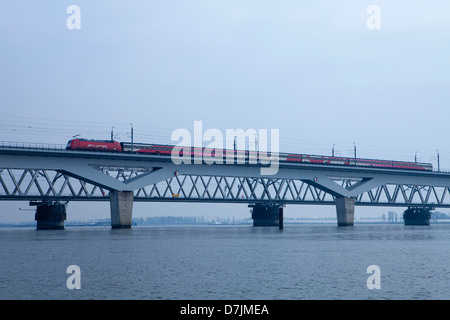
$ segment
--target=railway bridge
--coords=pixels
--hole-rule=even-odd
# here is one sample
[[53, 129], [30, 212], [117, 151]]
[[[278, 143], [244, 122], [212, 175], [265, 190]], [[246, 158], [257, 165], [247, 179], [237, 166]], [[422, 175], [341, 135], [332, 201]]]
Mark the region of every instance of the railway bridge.
[[255, 226], [283, 226], [283, 211], [287, 204], [330, 205], [336, 206], [337, 226], [353, 226], [355, 206], [405, 207], [405, 224], [429, 224], [429, 210], [437, 208], [450, 207], [450, 173], [443, 172], [371, 167], [352, 165], [345, 166], [326, 164], [302, 163], [280, 163], [278, 171], [275, 175], [264, 175], [260, 169], [266, 165], [260, 163], [226, 164], [174, 164], [169, 156], [146, 154], [66, 150], [61, 146], [55, 147], [39, 145], [25, 146], [0, 144], [0, 201], [30, 201], [30, 205], [37, 205], [35, 217], [38, 229], [62, 229], [66, 218], [66, 203], [70, 201], [110, 201], [112, 228], [131, 228], [133, 202], [194, 202], [217, 203], [241, 203], [250, 207]]

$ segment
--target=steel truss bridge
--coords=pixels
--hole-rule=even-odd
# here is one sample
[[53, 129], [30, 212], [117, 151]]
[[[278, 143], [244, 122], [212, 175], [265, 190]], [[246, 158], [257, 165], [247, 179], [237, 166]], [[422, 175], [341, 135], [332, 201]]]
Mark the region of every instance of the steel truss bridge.
[[[338, 223], [341, 215], [347, 216], [340, 225], [353, 225], [353, 206], [385, 206], [429, 208], [450, 207], [450, 174], [442, 172], [418, 171], [349, 166], [307, 164], [299, 163], [294, 164], [280, 163], [278, 172], [272, 176], [264, 176], [260, 174], [261, 164], [190, 164], [175, 165], [168, 156], [76, 151], [60, 149], [0, 146], [0, 201], [42, 201], [53, 202], [76, 201], [111, 201], [112, 219], [114, 210], [120, 215], [123, 210], [113, 208], [113, 194], [131, 193], [131, 201], [150, 202], [192, 202], [257, 204], [282, 207], [288, 204], [308, 204], [337, 205]], [[351, 199], [341, 210], [339, 204], [340, 199]], [[121, 204], [130, 200], [118, 200]]]
[[[134, 200], [145, 202], [170, 201], [230, 203], [276, 202], [283, 204], [335, 204], [336, 196], [299, 179], [212, 176], [185, 174], [169, 178], [146, 187], [142, 187], [134, 191]], [[52, 170], [40, 169], [0, 169], [0, 200], [26, 200], [87, 201], [109, 201], [109, 190], [60, 172]], [[440, 187], [436, 186], [386, 183], [355, 196], [355, 205], [368, 206], [392, 206], [403, 207], [408, 206], [443, 207], [450, 207], [450, 187]], [[362, 181], [351, 178], [339, 178], [335, 177], [330, 180], [334, 182], [343, 190], [349, 191]], [[130, 168], [129, 172], [120, 169], [113, 173], [114, 178], [125, 183], [129, 179], [140, 176], [136, 168]], [[105, 174], [112, 174], [111, 170], [104, 170]]]

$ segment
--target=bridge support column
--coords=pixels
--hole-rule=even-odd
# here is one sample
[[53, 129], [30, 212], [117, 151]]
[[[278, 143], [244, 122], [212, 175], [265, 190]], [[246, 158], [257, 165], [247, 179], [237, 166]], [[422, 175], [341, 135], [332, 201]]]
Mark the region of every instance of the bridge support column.
[[279, 210], [279, 228], [281, 231], [284, 227], [284, 220], [283, 207], [280, 207]]
[[134, 195], [133, 191], [111, 191], [109, 195], [110, 195], [111, 222], [111, 226], [113, 229], [126, 228], [131, 228], [132, 222], [132, 214]]
[[354, 216], [355, 198], [336, 197], [336, 202], [337, 220], [338, 226], [353, 226], [354, 224]]
[[66, 205], [58, 203], [54, 204], [48, 203], [41, 203], [39, 204], [31, 204], [33, 205], [37, 205], [35, 219], [37, 221], [36, 230], [64, 230], [64, 222], [66, 219]]
[[430, 225], [430, 216], [431, 216], [428, 208], [408, 208], [404, 213], [403, 215], [405, 227], [407, 225], [426, 225], [426, 226]]
[[253, 204], [255, 205], [249, 205], [249, 207], [252, 207], [252, 212], [253, 226], [278, 226], [281, 230], [283, 227], [283, 208], [279, 205]]

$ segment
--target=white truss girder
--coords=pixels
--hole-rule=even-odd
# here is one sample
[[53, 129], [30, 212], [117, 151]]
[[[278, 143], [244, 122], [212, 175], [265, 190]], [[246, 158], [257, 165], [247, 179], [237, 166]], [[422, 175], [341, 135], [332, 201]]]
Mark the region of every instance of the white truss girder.
[[134, 191], [135, 201], [187, 201], [210, 202], [239, 202], [244, 203], [267, 202], [301, 204], [335, 204], [335, 197], [354, 197], [357, 205], [407, 206], [411, 205], [441, 207], [450, 207], [450, 174], [441, 172], [427, 172], [347, 166], [281, 163], [276, 175], [261, 175], [261, 165], [238, 164], [210, 165], [203, 164], [195, 165], [175, 165], [168, 157], [128, 154], [118, 154], [95, 152], [80, 152], [60, 150], [29, 150], [25, 148], [0, 148], [0, 200], [103, 200], [109, 200], [109, 191]]
[[[265, 202], [285, 204], [334, 204], [336, 196], [323, 190], [313, 183], [299, 179], [291, 179], [252, 177], [239, 177], [187, 175], [172, 175], [172, 177], [134, 190], [134, 201], [178, 201], [250, 203]], [[58, 171], [37, 169], [0, 169], [0, 200], [34, 200], [39, 199], [75, 201], [98, 200], [104, 200], [109, 201], [109, 190]], [[383, 184], [366, 191], [356, 196], [356, 205], [381, 206], [415, 206], [450, 207], [450, 187], [398, 184]], [[135, 168], [116, 168], [109, 167], [101, 169], [103, 173], [121, 182], [134, 181], [139, 177], [150, 172]], [[341, 188], [348, 190], [356, 189], [363, 179], [332, 177], [331, 181]]]

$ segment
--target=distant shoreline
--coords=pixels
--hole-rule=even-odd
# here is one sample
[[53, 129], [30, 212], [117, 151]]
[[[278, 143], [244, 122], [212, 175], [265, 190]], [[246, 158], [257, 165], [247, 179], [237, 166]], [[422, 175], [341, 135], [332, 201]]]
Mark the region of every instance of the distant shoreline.
[[[252, 226], [253, 222], [217, 222], [211, 223], [187, 223], [147, 224], [148, 223], [140, 224], [133, 224], [132, 227], [158, 227], [181, 226]], [[336, 221], [321, 219], [316, 219], [306, 220], [300, 221], [284, 221], [284, 225], [315, 225], [336, 224]], [[79, 223], [81, 222], [73, 223], [68, 222], [65, 226], [66, 228], [89, 227], [110, 227], [112, 224], [103, 222], [99, 223]], [[36, 228], [36, 222], [23, 222], [21, 223], [0, 223], [0, 228]], [[359, 225], [380, 224], [385, 225], [404, 225], [404, 220], [395, 222], [383, 221], [355, 221], [354, 224]], [[450, 224], [450, 220], [442, 220], [438, 221], [430, 221], [430, 225], [439, 225]]]

